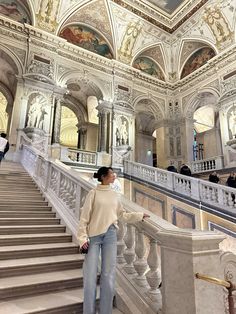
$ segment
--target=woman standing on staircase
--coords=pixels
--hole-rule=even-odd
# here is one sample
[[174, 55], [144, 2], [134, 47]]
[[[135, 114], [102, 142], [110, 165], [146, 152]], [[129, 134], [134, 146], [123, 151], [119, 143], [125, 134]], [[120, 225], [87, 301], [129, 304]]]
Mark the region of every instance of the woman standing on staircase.
[[126, 222], [134, 223], [149, 217], [148, 215], [141, 213], [126, 213], [123, 208], [119, 199], [119, 195], [114, 191], [112, 191], [110, 185], [115, 179], [115, 175], [111, 167], [102, 167], [93, 175], [101, 183], [94, 189], [89, 192], [87, 196], [81, 213], [79, 225], [78, 236], [79, 243], [82, 250], [89, 250], [85, 257], [83, 268], [84, 294], [83, 314], [95, 314], [97, 276], [99, 257], [101, 252], [101, 266], [100, 289], [100, 314], [111, 314], [113, 303], [116, 266], [117, 242], [117, 220], [120, 219]]

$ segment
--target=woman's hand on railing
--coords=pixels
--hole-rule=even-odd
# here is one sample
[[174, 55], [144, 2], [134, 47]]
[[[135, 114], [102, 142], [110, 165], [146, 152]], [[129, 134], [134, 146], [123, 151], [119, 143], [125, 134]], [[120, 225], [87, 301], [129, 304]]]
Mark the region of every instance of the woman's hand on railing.
[[143, 221], [148, 218], [150, 218], [150, 215], [149, 215], [145, 213], [144, 212], [143, 217], [142, 221]]

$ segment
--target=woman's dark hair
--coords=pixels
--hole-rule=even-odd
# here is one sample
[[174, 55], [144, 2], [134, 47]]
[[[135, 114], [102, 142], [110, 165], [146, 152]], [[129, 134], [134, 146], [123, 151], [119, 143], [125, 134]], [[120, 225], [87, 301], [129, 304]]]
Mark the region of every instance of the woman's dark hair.
[[114, 170], [110, 167], [106, 167], [104, 166], [100, 168], [99, 168], [97, 172], [94, 173], [94, 178], [97, 178], [99, 182], [102, 182], [102, 177], [106, 177], [108, 175], [109, 171], [110, 170]]

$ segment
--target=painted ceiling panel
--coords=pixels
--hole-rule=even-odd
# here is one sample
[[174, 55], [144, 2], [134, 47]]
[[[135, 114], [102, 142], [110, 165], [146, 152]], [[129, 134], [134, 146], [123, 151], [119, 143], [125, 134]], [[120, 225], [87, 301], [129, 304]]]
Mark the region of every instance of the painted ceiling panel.
[[161, 9], [165, 11], [166, 13], [171, 14], [181, 5], [186, 1], [182, 0], [143, 0], [141, 1], [157, 9]]

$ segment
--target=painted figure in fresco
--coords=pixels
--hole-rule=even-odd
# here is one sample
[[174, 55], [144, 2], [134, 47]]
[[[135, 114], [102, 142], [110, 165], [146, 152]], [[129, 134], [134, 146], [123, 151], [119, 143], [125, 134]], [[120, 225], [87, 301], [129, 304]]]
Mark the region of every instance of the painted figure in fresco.
[[105, 40], [100, 36], [93, 31], [88, 28], [83, 26], [74, 25], [66, 27], [64, 30], [61, 31], [60, 36], [64, 38], [71, 43], [72, 43], [90, 51], [111, 59], [113, 57], [109, 47]]
[[133, 67], [142, 71], [148, 74], [156, 77], [159, 79], [164, 81], [165, 80], [161, 70], [160, 69], [153, 61], [146, 57], [142, 57], [136, 59], [133, 65]]
[[56, 18], [59, 6], [59, 4], [60, 0], [42, 0], [40, 5], [40, 9], [38, 15], [39, 23], [44, 22], [48, 23], [52, 25], [56, 23]]
[[4, 15], [15, 20], [19, 21], [21, 18], [21, 14], [19, 10], [18, 11], [18, 6], [16, 2], [12, 1], [11, 3], [4, 2], [0, 4], [0, 14]]
[[218, 46], [223, 42], [224, 42], [232, 37], [232, 33], [230, 30], [226, 20], [218, 6], [213, 6], [215, 7], [207, 7], [205, 10], [203, 17], [204, 20], [208, 25], [213, 33], [214, 36], [216, 40]]
[[128, 25], [122, 41], [120, 49], [120, 53], [125, 56], [129, 56], [128, 57], [132, 56], [132, 52], [133, 48], [141, 29], [141, 26], [139, 22], [130, 22]]
[[190, 56], [190, 57], [185, 64], [181, 75], [181, 78], [183, 78], [196, 70], [202, 66], [209, 60], [215, 56], [215, 53], [213, 49], [211, 48], [205, 47], [198, 50]]
[[40, 109], [40, 101], [39, 97], [36, 97], [32, 103], [29, 109], [28, 114], [28, 120], [27, 127], [35, 127], [36, 125], [36, 121], [38, 113], [39, 115]]
[[229, 128], [231, 132], [232, 136], [233, 139], [236, 135], [236, 112], [234, 111], [232, 111], [230, 116], [229, 119]]

